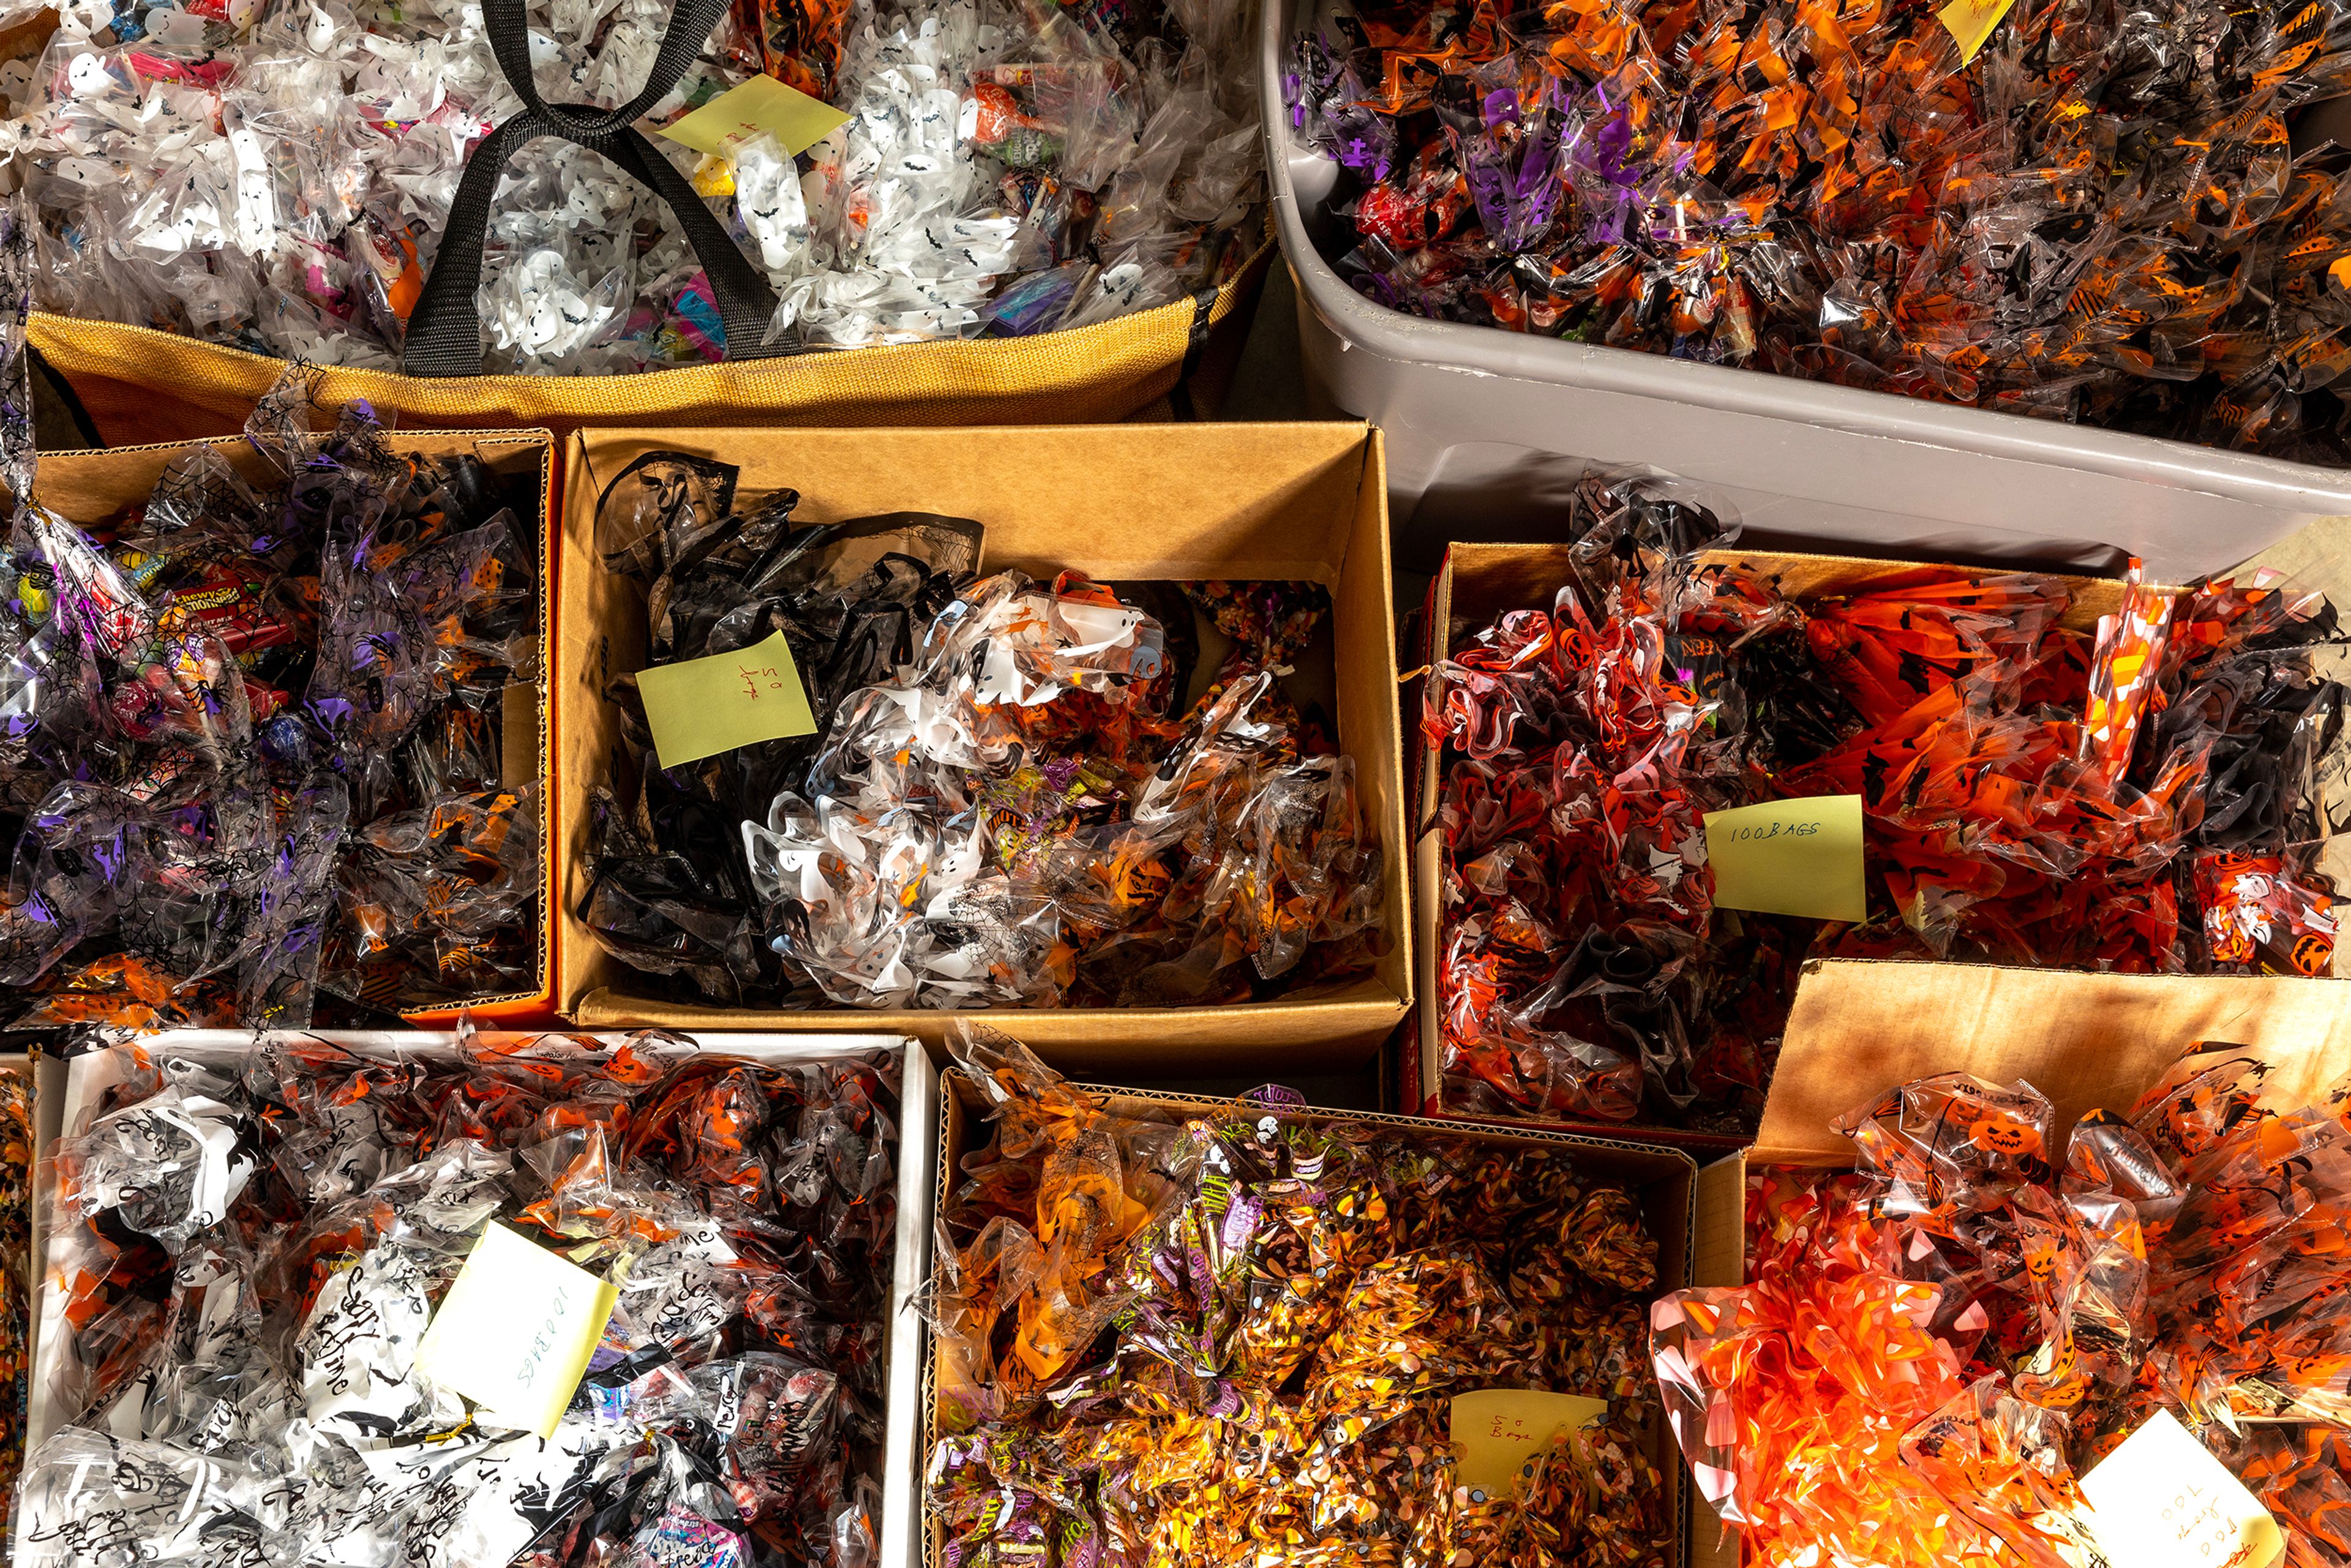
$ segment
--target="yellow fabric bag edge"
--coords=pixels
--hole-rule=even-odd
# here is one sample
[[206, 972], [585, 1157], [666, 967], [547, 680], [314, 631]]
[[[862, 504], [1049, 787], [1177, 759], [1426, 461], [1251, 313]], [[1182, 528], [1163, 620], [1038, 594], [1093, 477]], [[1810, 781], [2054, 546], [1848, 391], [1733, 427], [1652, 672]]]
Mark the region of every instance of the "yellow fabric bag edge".
[[[837, 425], [1112, 423], [1133, 416], [1171, 392], [1181, 380], [1198, 308], [1191, 297], [1113, 321], [1036, 337], [904, 344], [610, 376], [487, 376], [438, 380], [373, 370], [319, 366], [321, 405], [330, 407], [361, 397], [402, 425], [456, 428], [552, 427], [557, 433], [609, 423], [674, 426], [778, 421]], [[111, 444], [235, 434], [253, 403], [283, 374], [288, 361], [153, 329], [35, 312], [27, 327], [32, 344], [77, 392], [100, 434]], [[1230, 329], [1260, 287], [1276, 246], [1268, 238], [1216, 293], [1203, 325], [1209, 334]]]

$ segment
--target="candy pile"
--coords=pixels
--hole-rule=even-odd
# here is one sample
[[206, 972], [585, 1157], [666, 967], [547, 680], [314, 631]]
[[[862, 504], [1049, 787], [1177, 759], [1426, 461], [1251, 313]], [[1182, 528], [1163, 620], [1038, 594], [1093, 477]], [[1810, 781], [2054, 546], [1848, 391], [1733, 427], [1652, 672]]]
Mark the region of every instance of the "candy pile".
[[30, 1339], [30, 1302], [33, 1280], [30, 1226], [33, 1134], [30, 1071], [0, 1071], [0, 1531], [6, 1531], [14, 1507], [16, 1478], [23, 1459], [29, 1391], [27, 1363]]
[[15, 845], [14, 876], [0, 904], [0, 974], [17, 1023], [308, 1024], [319, 994], [369, 1014], [528, 989], [537, 983], [539, 786], [504, 779], [501, 716], [510, 688], [535, 681], [538, 629], [538, 476], [503, 481], [475, 455], [401, 456], [364, 405], [352, 405], [330, 436], [307, 436], [308, 400], [291, 384], [264, 401], [247, 432], [266, 476], [248, 479], [223, 451], [199, 444], [172, 458], [145, 505], [120, 517], [65, 518], [37, 506], [20, 511], [0, 563], [0, 824]]
[[[779, 299], [768, 341], [808, 348], [1041, 332], [1164, 304], [1233, 274], [1254, 248], [1260, 183], [1253, 75], [1238, 5], [1211, 0], [1144, 7], [983, 0], [740, 0], [678, 85], [650, 111], [661, 125], [764, 71], [837, 106], [851, 118], [796, 159], [768, 131], [722, 158], [655, 136], [652, 145], [691, 178]], [[150, 326], [310, 362], [393, 367], [471, 150], [522, 106], [497, 63], [480, 4], [450, 0], [350, 9], [328, 0], [275, 6], [68, 0], [57, 32], [25, 82], [0, 141], [23, 171], [46, 236], [37, 302], [54, 312]], [[516, 149], [500, 184], [479, 298], [489, 371], [609, 373], [715, 361], [726, 348], [712, 287], [665, 205], [601, 157], [549, 137]], [[617, 108], [643, 85], [674, 7], [656, 0], [524, 5], [528, 57], [548, 101]], [[40, 10], [20, 0], [0, 24]]]
[[[2336, 635], [2330, 606], [2258, 580], [2158, 591], [2132, 579], [2093, 637], [2062, 624], [2072, 593], [2051, 579], [1918, 569], [1862, 591], [1793, 601], [1757, 571], [1698, 559], [1731, 536], [1710, 513], [1647, 481], [1583, 486], [1568, 524], [1570, 574], [1552, 611], [1510, 611], [1431, 667], [1424, 732], [1445, 749], [1438, 991], [1448, 1105], [1491, 1113], [1668, 1123], [1729, 1134], [1754, 1124], [1802, 960], [1809, 955], [1930, 957], [2143, 972], [2329, 972], [2335, 932], [2331, 887], [2316, 873], [2318, 775], [2342, 724], [2345, 689], [2313, 674], [2312, 648]], [[1869, 920], [1855, 925], [1716, 908], [1703, 827], [1707, 813], [1778, 798], [1858, 795], [1865, 816]]]
[[[799, 1564], [864, 1568], [874, 1560], [886, 1300], [896, 1230], [897, 1056], [886, 1050], [756, 1062], [647, 1035], [609, 1048], [562, 1038], [467, 1037], [447, 1056], [361, 1057], [316, 1040], [279, 1039], [250, 1053], [156, 1061], [118, 1046], [123, 1077], [83, 1134], [60, 1140], [58, 1222], [68, 1227], [59, 1427], [26, 1458], [20, 1568], [89, 1568], [103, 1563], [413, 1564], [417, 1568]], [[418, 1367], [419, 1341], [478, 1238], [496, 1220], [618, 1284], [618, 1304], [551, 1438], [505, 1429]]]
[[[976, 522], [916, 514], [796, 527], [788, 490], [737, 510], [734, 469], [677, 454], [651, 454], [609, 486], [600, 505], [598, 547], [608, 569], [648, 582], [652, 665], [738, 651], [782, 632], [806, 685], [819, 735], [752, 746], [663, 769], [632, 675], [613, 683], [643, 779], [632, 800], [598, 789], [582, 916], [610, 951], [643, 971], [690, 982], [692, 995], [797, 1005], [881, 1007], [1211, 1005], [1364, 967], [1380, 935], [1381, 852], [1356, 796], [1352, 764], [1280, 685], [1329, 605], [1326, 591], [1308, 583], [1098, 584], [1068, 573], [1048, 587], [1011, 571], [975, 581], [982, 530]], [[1181, 711], [1194, 663], [1194, 604], [1234, 643], [1205, 695]]]
[[[943, 1431], [930, 1455], [929, 1499], [951, 1562], [1278, 1563], [1312, 1568], [1373, 1562], [1418, 1568], [1472, 1563], [1522, 1568], [1569, 1561], [1621, 1568], [1661, 1568], [1674, 1539], [1660, 1478], [1640, 1440], [1656, 1397], [1643, 1358], [1644, 1296], [1654, 1287], [1658, 1249], [1628, 1190], [1580, 1174], [1562, 1150], [1483, 1147], [1470, 1140], [1303, 1116], [1283, 1091], [1264, 1091], [1227, 1113], [1180, 1123], [1124, 1116], [1066, 1087], [1011, 1041], [966, 1030], [956, 1050], [992, 1108], [993, 1141], [967, 1156], [946, 1210], [935, 1341]], [[1447, 1413], [1452, 1395], [1486, 1388], [1550, 1389], [1605, 1402], [1605, 1415], [1533, 1450], [1507, 1496], [1458, 1484]]]
[[2170, 1411], [2252, 1489], [2286, 1531], [2294, 1568], [2336, 1568], [2351, 1560], [2343, 1368], [2351, 1362], [2351, 1278], [2341, 1239], [2351, 1193], [2351, 1127], [2340, 1089], [2323, 1105], [2280, 1113], [2254, 1107], [2259, 1063], [2213, 1049], [2183, 1062], [2126, 1118], [2096, 1111], [2078, 1124], [2057, 1165], [2055, 1115], [2038, 1092], [1950, 1073], [1893, 1091], [1838, 1125], [1855, 1140], [1860, 1169], [1849, 1175], [1770, 1169], [1750, 1174], [1748, 1287], [1680, 1291], [1654, 1303], [1652, 1349], [1667, 1409], [1704, 1494], [1764, 1563], [1914, 1564], [2022, 1561], [2043, 1568], [2090, 1563], [2095, 1525], [2083, 1522], [2078, 1478], [2159, 1411]]
[[[2231, 11], [2196, 0], [2158, 0], [2090, 19], [2056, 0], [1952, 12], [1933, 0], [1871, 5], [1561, 3], [1515, 11], [1466, 0], [1359, 0], [1331, 32], [1300, 40], [1287, 91], [1295, 122], [1356, 178], [1348, 213], [1359, 242], [1340, 265], [1372, 298], [1423, 315], [2323, 462], [2351, 461], [2351, 410], [2335, 385], [2351, 362], [2351, 211], [2340, 199], [2351, 154], [2323, 138], [2296, 152], [2289, 118], [2351, 84], [2351, 53], [2333, 7]], [[1983, 52], [1964, 54], [1944, 17], [1990, 18]]]

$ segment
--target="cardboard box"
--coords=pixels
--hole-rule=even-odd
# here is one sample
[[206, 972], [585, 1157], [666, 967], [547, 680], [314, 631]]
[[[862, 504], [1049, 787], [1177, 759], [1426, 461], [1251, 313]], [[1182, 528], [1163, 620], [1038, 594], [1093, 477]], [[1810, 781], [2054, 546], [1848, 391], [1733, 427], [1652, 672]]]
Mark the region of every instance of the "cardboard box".
[[[925, 1345], [923, 1322], [912, 1303], [931, 1275], [938, 1079], [926, 1051], [903, 1034], [706, 1035], [684, 1041], [684, 1048], [778, 1062], [810, 1061], [885, 1047], [897, 1049], [902, 1058], [895, 1250], [884, 1322], [888, 1358], [883, 1505], [878, 1524], [883, 1562], [914, 1562], [920, 1521], [922, 1452], [915, 1448], [921, 1429]], [[26, 1449], [37, 1448], [59, 1424], [52, 1393], [62, 1368], [65, 1251], [55, 1244], [56, 1180], [50, 1148], [57, 1135], [85, 1131], [101, 1095], [119, 1080], [119, 1058], [101, 1051], [54, 1064], [56, 1089], [42, 1095], [37, 1115], [40, 1163], [34, 1186], [33, 1257], [42, 1260], [40, 1287], [33, 1305]], [[456, 1056], [454, 1034], [395, 1031], [350, 1031], [311, 1035], [367, 1056], [445, 1060]], [[168, 1031], [139, 1042], [151, 1056], [178, 1055], [211, 1061], [232, 1061], [252, 1053], [259, 1036], [235, 1030]]]
[[555, 735], [559, 790], [555, 833], [567, 871], [559, 937], [559, 1008], [583, 1025], [784, 1030], [869, 1028], [913, 1033], [935, 1046], [958, 1015], [936, 1010], [780, 1010], [692, 1004], [656, 997], [645, 977], [604, 952], [577, 915], [590, 786], [608, 779], [622, 752], [618, 713], [601, 695], [611, 675], [643, 667], [645, 631], [643, 591], [634, 580], [605, 572], [594, 547], [594, 512], [604, 486], [643, 452], [674, 448], [739, 465], [741, 494], [798, 489], [797, 520], [829, 521], [912, 508], [972, 517], [987, 527], [982, 572], [1016, 569], [1041, 580], [1071, 568], [1101, 580], [1312, 579], [1332, 591], [1333, 706], [1341, 747], [1354, 758], [1359, 796], [1383, 849], [1383, 910], [1392, 945], [1371, 974], [1266, 1001], [1211, 1009], [987, 1009], [970, 1015], [1008, 1029], [1063, 1070], [1113, 1072], [1252, 1072], [1276, 1047], [1285, 1071], [1348, 1067], [1366, 1061], [1408, 1010], [1411, 970], [1405, 894], [1405, 839], [1382, 449], [1378, 434], [1359, 423], [944, 430], [585, 431], [570, 438], [559, 552]]
[[[2196, 1041], [2231, 1045], [2270, 1064], [2261, 1102], [2282, 1112], [2317, 1103], [2351, 1068], [2351, 988], [2331, 980], [2280, 977], [2137, 976], [1984, 966], [1866, 960], [1822, 960], [1806, 967], [1754, 1146], [1701, 1168], [1696, 1182], [1693, 1279], [1700, 1286], [1734, 1286], [1744, 1282], [1746, 1171], [1750, 1165], [1850, 1168], [1855, 1150], [1832, 1124], [1890, 1090], [1940, 1072], [1965, 1071], [2004, 1085], [2024, 1079], [2055, 1106], [2057, 1152], [2082, 1114], [2097, 1107], [2125, 1114]], [[1709, 1508], [1693, 1505], [1690, 1568], [1738, 1568], [1740, 1537], [1719, 1528]]]
[[[557, 889], [552, 807], [554, 786], [542, 764], [552, 756], [548, 676], [543, 659], [539, 679], [532, 687], [509, 687], [501, 722], [504, 777], [508, 784], [540, 780], [541, 915], [535, 977], [529, 989], [466, 999], [460, 1003], [411, 1010], [403, 1015], [413, 1021], [446, 1021], [468, 1008], [483, 1022], [545, 1019], [553, 1006], [554, 936], [550, 918]], [[43, 455], [35, 483], [35, 499], [72, 522], [89, 526], [113, 519], [145, 503], [168, 465], [193, 442]], [[538, 497], [538, 518], [521, 519], [527, 530], [537, 525], [539, 605], [538, 647], [543, 652], [550, 643], [554, 594], [550, 577], [556, 482], [554, 439], [547, 430], [486, 432], [390, 433], [394, 450], [436, 457], [471, 453], [503, 478], [535, 477]], [[250, 481], [264, 486], [277, 482], [277, 470], [240, 437], [209, 443]]]
[[[1558, 590], [1572, 579], [1569, 549], [1562, 544], [1458, 544], [1451, 547], [1428, 596], [1429, 662], [1447, 655], [1510, 609], [1552, 610]], [[1444, 1104], [1438, 965], [1447, 939], [1441, 920], [1441, 831], [1437, 823], [1444, 792], [1446, 757], [1423, 736], [1415, 744], [1415, 943], [1416, 956], [1418, 1093], [1412, 1101], [1431, 1116], [1455, 1116]], [[1945, 580], [1955, 569], [1829, 556], [1780, 554], [1724, 549], [1702, 554], [1705, 566], [1735, 564], [1778, 580], [1785, 593], [1799, 601], [1895, 587], [1906, 580]], [[2073, 596], [2060, 625], [2087, 632], [2118, 606], [2122, 584], [2115, 579], [2053, 576]], [[1601, 1134], [1660, 1140], [1702, 1150], [1729, 1150], [1742, 1139], [1635, 1123], [1540, 1122]], [[1967, 569], [1967, 575], [1980, 579], [2002, 573]]]
[[[1563, 1133], [1461, 1124], [1434, 1125], [1422, 1118], [1310, 1108], [1283, 1113], [1314, 1122], [1370, 1124], [1502, 1147], [1557, 1149], [1572, 1157], [1579, 1168], [1597, 1176], [1617, 1179], [1636, 1190], [1645, 1222], [1658, 1243], [1658, 1294], [1693, 1283], [1696, 1166], [1684, 1151]], [[943, 1217], [965, 1156], [986, 1141], [984, 1102], [973, 1080], [961, 1068], [949, 1068], [940, 1077], [935, 1214]], [[1665, 1479], [1667, 1515], [1677, 1532], [1668, 1568], [1684, 1568], [1690, 1515], [1687, 1469], [1661, 1412], [1649, 1422], [1645, 1447]], [[1197, 1115], [1233, 1113], [1242, 1103], [1231, 1099], [1136, 1093], [1114, 1088], [1079, 1084], [1079, 1088], [1125, 1116], [1180, 1122]], [[937, 1382], [937, 1352], [935, 1341], [926, 1349], [924, 1377], [925, 1445], [918, 1464], [926, 1468], [928, 1452], [942, 1434]], [[928, 1568], [942, 1568], [946, 1541], [944, 1532], [925, 1515]]]

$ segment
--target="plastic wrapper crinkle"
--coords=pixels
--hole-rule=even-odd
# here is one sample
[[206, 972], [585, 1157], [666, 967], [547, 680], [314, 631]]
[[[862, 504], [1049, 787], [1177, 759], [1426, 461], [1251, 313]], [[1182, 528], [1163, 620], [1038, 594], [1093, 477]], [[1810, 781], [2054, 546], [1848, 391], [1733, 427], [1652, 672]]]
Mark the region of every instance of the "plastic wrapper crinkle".
[[[1322, 586], [1292, 582], [1095, 583], [1071, 572], [1049, 584], [1009, 571], [976, 579], [983, 529], [972, 520], [910, 512], [815, 525], [794, 523], [797, 492], [737, 498], [734, 468], [680, 454], [654, 453], [610, 483], [599, 507], [598, 548], [606, 568], [648, 584], [648, 664], [672, 664], [786, 637], [820, 732], [661, 768], [632, 675], [610, 687], [640, 767], [630, 797], [599, 787], [580, 914], [609, 952], [695, 995], [806, 1006], [897, 1007], [1202, 1005], [1250, 998], [1366, 967], [1380, 941], [1381, 853], [1353, 775], [1315, 708], [1301, 713], [1284, 683], [1330, 604]], [[1187, 710], [1196, 653], [1195, 605], [1233, 646]]]
[[[1919, 567], [1845, 591], [1792, 597], [1760, 568], [1701, 559], [1737, 532], [1666, 480], [1586, 480], [1566, 522], [1568, 576], [1552, 602], [1459, 629], [1426, 683], [1423, 734], [1443, 752], [1437, 990], [1447, 1108], [1520, 1116], [1668, 1124], [1731, 1134], [1754, 1127], [1802, 962], [1809, 956], [1908, 957], [2148, 973], [2331, 973], [2337, 929], [2333, 884], [2317, 868], [2328, 826], [2319, 808], [2340, 769], [2345, 688], [2320, 672], [2340, 639], [2332, 606], [2262, 571], [2159, 591], [2132, 573], [2094, 630], [2061, 624], [2078, 588], [2044, 577]], [[1822, 795], [1860, 798], [1867, 919], [1856, 924], [1751, 913], [1718, 904], [1704, 825], [1710, 811]]]
[[[1468, 0], [1365, 0], [1295, 44], [1286, 89], [1293, 122], [1344, 168], [1335, 206], [1354, 230], [1339, 265], [1371, 298], [1426, 316], [2044, 418], [2060, 419], [2335, 465], [2351, 459], [2351, 205], [2345, 199], [2351, 153], [2327, 135], [2340, 118], [2302, 115], [2351, 84], [2351, 31], [2335, 4], [2237, 9], [2178, 0], [2085, 11], [2053, 0], [1953, 8], [1928, 0], [1845, 5], [1567, 0], [1520, 8]], [[1985, 22], [1990, 38], [1970, 59], [1947, 25], [1953, 16]]]
[[0, 1533], [8, 1529], [16, 1495], [16, 1482], [24, 1455], [29, 1394], [28, 1372], [33, 1277], [30, 1227], [34, 1133], [32, 1122], [32, 1078], [29, 1069], [22, 1071], [0, 1071]]
[[172, 457], [145, 505], [116, 517], [63, 517], [36, 504], [17, 510], [0, 563], [0, 819], [14, 844], [12, 876], [0, 900], [0, 983], [13, 988], [8, 1010], [20, 1024], [305, 1025], [322, 1009], [368, 1015], [532, 990], [539, 982], [539, 782], [504, 778], [502, 717], [511, 687], [535, 692], [539, 621], [539, 476], [507, 485], [476, 456], [402, 456], [362, 403], [347, 408], [330, 435], [307, 436], [308, 397], [292, 377], [257, 409], [246, 440], [266, 462], [250, 479], [217, 447], [199, 444]]
[[2351, 1272], [2341, 1240], [2351, 1188], [2351, 1097], [2339, 1086], [2318, 1105], [2257, 1107], [2262, 1067], [2228, 1046], [2199, 1046], [2126, 1115], [2093, 1110], [2059, 1146], [2055, 1112], [2028, 1082], [2001, 1087], [1959, 1072], [1904, 1085], [1838, 1124], [1857, 1147], [1853, 1174], [1766, 1167], [1749, 1173], [1747, 1287], [1679, 1291], [1654, 1303], [1652, 1349], [1666, 1407], [1704, 1497], [1764, 1563], [2011, 1563], [2082, 1568], [2105, 1561], [2078, 1480], [2151, 1416], [2169, 1412], [2245, 1483], [2284, 1531], [2291, 1568], [2336, 1568], [2351, 1560], [2345, 1462], [2351, 1415], [2342, 1385], [2351, 1360]]
[[[1677, 1542], [1667, 1493], [1643, 1439], [1657, 1406], [1641, 1342], [1659, 1255], [1632, 1192], [1581, 1171], [1567, 1148], [1499, 1148], [1433, 1131], [1310, 1118], [1285, 1091], [1263, 1090], [1227, 1110], [1185, 1119], [1109, 1107], [1056, 1080], [1016, 1043], [959, 1024], [958, 1057], [979, 1082], [993, 1137], [967, 1156], [945, 1212], [935, 1307], [938, 1431], [929, 1459], [928, 1499], [948, 1563], [1395, 1564], [1665, 1568]], [[1506, 1495], [1459, 1483], [1447, 1410], [1453, 1395], [1491, 1388], [1552, 1390], [1596, 1401], [1593, 1420], [1531, 1450]]]
[[[1145, 7], [998, 0], [739, 0], [650, 120], [663, 125], [763, 71], [838, 106], [849, 121], [796, 157], [764, 131], [721, 158], [654, 136], [780, 299], [767, 342], [809, 348], [1037, 333], [1172, 302], [1235, 273], [1262, 239], [1258, 115], [1243, 7], [1220, 0]], [[70, 0], [0, 132], [35, 204], [43, 241], [37, 304], [65, 315], [156, 327], [277, 357], [391, 369], [444, 234], [468, 153], [523, 106], [495, 59], [481, 5], [453, 0], [351, 9], [331, 0], [223, 5]], [[726, 334], [709, 281], [664, 203], [601, 157], [550, 136], [517, 148], [498, 185], [478, 298], [487, 371], [590, 374], [698, 363], [724, 357]], [[674, 8], [653, 0], [529, 0], [527, 57], [547, 100], [612, 110], [644, 84]], [[38, 8], [20, 0], [0, 20]]]
[[[107, 1568], [121, 1563], [426, 1568], [801, 1564], [871, 1568], [875, 1555], [886, 1301], [896, 1234], [897, 1057], [886, 1050], [801, 1062], [751, 1061], [646, 1034], [614, 1044], [464, 1032], [448, 1058], [361, 1056], [314, 1039], [276, 1037], [234, 1063], [117, 1047], [124, 1077], [58, 1151], [58, 1224], [68, 1234], [58, 1426], [26, 1459], [18, 1568]], [[506, 1428], [419, 1365], [420, 1340], [485, 1227], [496, 1221], [618, 1285], [618, 1304], [550, 1437]]]

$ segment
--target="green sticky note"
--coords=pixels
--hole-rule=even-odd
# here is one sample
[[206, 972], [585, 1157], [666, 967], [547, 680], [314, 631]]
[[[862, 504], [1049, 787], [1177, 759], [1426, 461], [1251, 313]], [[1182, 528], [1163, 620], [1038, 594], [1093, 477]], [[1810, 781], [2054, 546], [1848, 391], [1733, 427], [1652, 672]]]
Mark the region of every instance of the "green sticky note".
[[1854, 794], [1772, 801], [1705, 815], [1708, 859], [1714, 876], [1714, 903], [1718, 907], [1858, 923], [1866, 917], [1861, 798]]
[[816, 733], [818, 727], [785, 635], [779, 631], [752, 648], [642, 670], [637, 678], [659, 763], [666, 768], [755, 743]]
[[772, 133], [789, 154], [796, 156], [849, 120], [849, 115], [768, 75], [755, 75], [660, 130], [664, 137], [707, 154], [733, 157], [740, 147], [763, 133]]
[[543, 1439], [552, 1435], [583, 1376], [617, 1301], [616, 1286], [494, 1221], [486, 1228], [434, 1315], [418, 1349], [419, 1366], [434, 1381], [476, 1403], [496, 1423], [534, 1432]]

